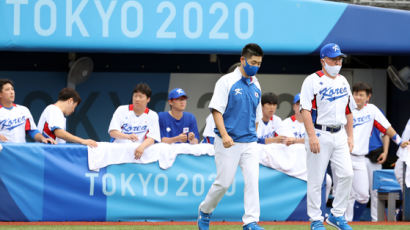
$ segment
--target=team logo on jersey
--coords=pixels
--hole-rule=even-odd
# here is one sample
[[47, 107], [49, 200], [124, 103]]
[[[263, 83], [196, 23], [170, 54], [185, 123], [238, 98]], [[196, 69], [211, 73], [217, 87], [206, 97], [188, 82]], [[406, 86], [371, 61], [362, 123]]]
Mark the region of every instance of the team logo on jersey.
[[11, 130], [23, 124], [25, 124], [26, 120], [25, 116], [23, 116], [18, 118], [12, 119], [8, 119], [0, 120], [0, 129], [2, 130], [4, 129]]
[[321, 100], [327, 100], [330, 102], [332, 102], [336, 100], [344, 97], [348, 95], [347, 87], [333, 89], [332, 87], [329, 88], [325, 87], [319, 91], [319, 94], [322, 95]]
[[365, 124], [371, 120], [371, 116], [369, 113], [368, 115], [360, 117], [354, 118], [353, 119], [353, 127], [359, 126]]
[[255, 92], [255, 97], [258, 98], [259, 98], [259, 96], [258, 92]]
[[189, 127], [184, 127], [183, 129], [183, 133], [188, 133], [189, 131]]
[[169, 128], [168, 126], [166, 129], [167, 132], [170, 132], [171, 130], [170, 126]]
[[234, 88], [235, 94], [235, 95], [242, 94], [242, 90], [244, 89], [241, 88], [236, 88], [235, 90]]

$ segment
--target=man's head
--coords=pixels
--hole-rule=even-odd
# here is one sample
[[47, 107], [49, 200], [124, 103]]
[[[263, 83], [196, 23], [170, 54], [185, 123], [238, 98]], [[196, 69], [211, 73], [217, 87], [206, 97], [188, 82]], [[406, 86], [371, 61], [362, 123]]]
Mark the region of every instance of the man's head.
[[360, 110], [370, 99], [370, 97], [372, 93], [372, 88], [367, 84], [363, 82], [358, 82], [353, 85], [353, 96], [358, 107]]
[[15, 98], [15, 96], [14, 85], [12, 81], [8, 79], [0, 79], [0, 101], [2, 105], [7, 105], [14, 102]]
[[258, 45], [254, 43], [249, 43], [243, 48], [240, 60], [241, 62], [241, 66], [248, 77], [253, 76], [256, 74], [262, 62], [263, 54], [262, 48]]
[[293, 108], [295, 115], [299, 115], [300, 113], [300, 93], [299, 93], [295, 95], [293, 101]]
[[185, 110], [187, 103], [187, 95], [183, 89], [179, 88], [174, 88], [176, 89], [171, 90], [169, 94], [168, 99], [171, 109], [179, 111], [181, 111], [181, 112]]
[[278, 103], [278, 98], [274, 93], [268, 92], [269, 93], [264, 93], [261, 100], [263, 117], [268, 118], [272, 117], [276, 111]]
[[64, 102], [64, 107], [63, 112], [65, 116], [68, 116], [72, 114], [77, 106], [81, 103], [81, 99], [79, 95], [74, 89], [68, 88], [63, 88], [59, 93], [58, 97], [58, 101], [63, 102]]
[[322, 70], [323, 68], [326, 74], [332, 77], [336, 77], [340, 71], [342, 65], [343, 59], [346, 55], [342, 53], [340, 48], [337, 44], [333, 43], [328, 43], [321, 48], [320, 53], [320, 57], [322, 66]]
[[148, 103], [149, 103], [152, 92], [150, 88], [147, 84], [143, 83], [140, 83], [136, 85], [133, 91], [132, 102], [135, 108], [141, 110], [146, 108]]

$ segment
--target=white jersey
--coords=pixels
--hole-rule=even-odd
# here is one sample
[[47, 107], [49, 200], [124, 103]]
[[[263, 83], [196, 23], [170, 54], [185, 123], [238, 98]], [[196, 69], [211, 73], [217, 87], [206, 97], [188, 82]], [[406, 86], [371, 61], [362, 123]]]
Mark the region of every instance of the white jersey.
[[274, 114], [266, 124], [261, 118], [258, 122], [257, 137], [260, 138], [264, 139], [266, 138], [270, 138], [274, 137], [278, 135], [276, 131], [280, 128], [282, 121], [283, 120], [279, 117], [275, 115]]
[[299, 122], [296, 118], [294, 114], [293, 116], [286, 118], [281, 124], [281, 126], [277, 132], [280, 136], [292, 137], [301, 139], [305, 138], [305, 133], [306, 133], [305, 129], [304, 124], [303, 122]]
[[13, 104], [12, 108], [7, 108], [0, 105], [0, 134], [4, 136], [8, 139], [8, 142], [19, 143], [26, 143], [26, 131], [38, 131], [32, 116], [28, 108], [24, 106], [20, 105]]
[[52, 139], [56, 140], [57, 143], [66, 143], [66, 141], [55, 136], [54, 132], [57, 128], [58, 129], [66, 130], [66, 118], [63, 113], [62, 110], [52, 103], [51, 105], [48, 105], [42, 113], [39, 120], [38, 125], [41, 133], [46, 137], [52, 138]]
[[[147, 108], [145, 109], [144, 113], [139, 116], [136, 115], [133, 109], [133, 105], [132, 104], [128, 105], [123, 105], [118, 107], [114, 113], [111, 121], [109, 126], [108, 133], [112, 130], [117, 130], [125, 134], [135, 134], [139, 137], [137, 143], [142, 143], [148, 136], [158, 142], [162, 141], [161, 140], [160, 136], [159, 121], [158, 114], [154, 111]], [[111, 142], [120, 143], [130, 143], [133, 141], [126, 139], [116, 139], [112, 138]]]
[[391, 125], [380, 110], [376, 106], [372, 104], [367, 104], [360, 110], [357, 108], [352, 110], [353, 118], [353, 129], [354, 143], [354, 147], [351, 154], [358, 155], [364, 155], [368, 154], [369, 150], [369, 143], [371, 134], [374, 126], [382, 133], [386, 135], [386, 131]]
[[214, 133], [215, 125], [215, 124], [212, 113], [208, 115], [206, 119], [206, 123], [203, 134], [203, 137], [215, 137], [215, 131]]
[[[409, 158], [408, 157], [407, 155], [410, 151], [409, 149], [410, 147], [404, 148], [399, 147], [396, 154], [400, 159], [401, 157], [404, 161]], [[410, 139], [410, 119], [409, 119], [403, 132], [401, 136], [403, 142], [404, 141], [409, 141]]]
[[347, 121], [345, 114], [348, 114], [357, 107], [355, 102], [352, 96], [349, 84], [343, 75], [338, 75], [334, 78], [328, 77], [322, 71], [318, 71], [310, 75], [304, 80], [301, 90], [300, 99], [300, 108], [311, 111], [313, 123], [318, 125], [337, 126], [345, 125]]

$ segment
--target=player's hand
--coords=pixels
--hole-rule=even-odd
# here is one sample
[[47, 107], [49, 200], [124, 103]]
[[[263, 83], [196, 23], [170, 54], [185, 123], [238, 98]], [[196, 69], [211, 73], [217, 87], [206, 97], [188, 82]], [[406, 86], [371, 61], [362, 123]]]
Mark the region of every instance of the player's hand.
[[84, 140], [82, 144], [85, 145], [89, 146], [90, 147], [94, 147], [94, 148], [98, 146], [97, 142], [91, 139], [87, 139], [85, 140]]
[[311, 152], [316, 154], [320, 153], [320, 145], [318, 137], [315, 135], [311, 137], [309, 137], [309, 143]]
[[194, 140], [195, 136], [196, 135], [192, 132], [189, 132], [188, 135], [188, 139], [191, 143], [192, 140]]
[[50, 138], [44, 138], [40, 141], [43, 143], [48, 144], [57, 144], [57, 143], [54, 139]]
[[136, 160], [140, 159], [143, 153], [144, 149], [141, 145], [138, 147], [137, 147], [134, 153], [135, 158]]
[[296, 138], [291, 137], [287, 137], [284, 141], [283, 143], [288, 146], [294, 144], [295, 144], [295, 142]]
[[386, 161], [387, 157], [387, 152], [383, 152], [377, 159], [377, 163], [380, 164], [382, 164]]
[[285, 144], [285, 140], [286, 142], [287, 137], [283, 136], [277, 136], [275, 137], [274, 138], [274, 143], [280, 143]]
[[3, 142], [7, 142], [8, 140], [4, 135], [0, 135], [0, 141]]
[[138, 141], [138, 136], [135, 134], [128, 134], [128, 139], [134, 142]]
[[352, 152], [354, 145], [353, 137], [348, 137], [347, 141], [348, 143], [349, 148], [349, 152], [352, 153]]
[[188, 142], [187, 141], [188, 138], [186, 133], [182, 133], [177, 136], [177, 140], [182, 143]]
[[400, 146], [400, 147], [404, 148], [408, 146], [409, 144], [410, 146], [410, 141], [403, 141]]
[[226, 135], [222, 137], [223, 146], [226, 148], [229, 148], [234, 145], [233, 139], [228, 135]]

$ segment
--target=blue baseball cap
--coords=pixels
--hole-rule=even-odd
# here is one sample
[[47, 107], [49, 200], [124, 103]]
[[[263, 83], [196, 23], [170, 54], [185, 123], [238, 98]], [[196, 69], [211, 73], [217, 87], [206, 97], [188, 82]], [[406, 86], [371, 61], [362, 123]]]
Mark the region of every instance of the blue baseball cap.
[[320, 53], [320, 57], [321, 59], [326, 57], [333, 58], [341, 56], [346, 57], [346, 55], [342, 53], [341, 54], [341, 50], [339, 46], [340, 45], [338, 45], [334, 43], [328, 43], [321, 48]]
[[295, 95], [293, 100], [293, 104], [295, 104], [300, 101], [300, 93], [299, 93]]
[[183, 89], [179, 88], [174, 88], [176, 89], [171, 90], [168, 97], [169, 100], [178, 98], [183, 96], [187, 97], [187, 95]]

